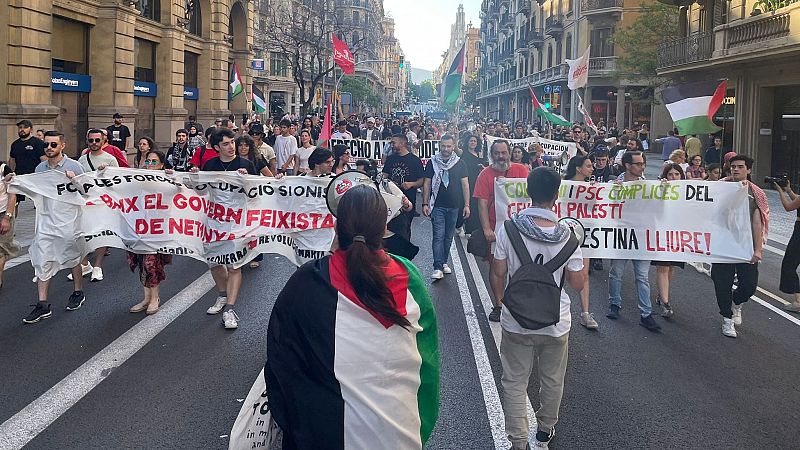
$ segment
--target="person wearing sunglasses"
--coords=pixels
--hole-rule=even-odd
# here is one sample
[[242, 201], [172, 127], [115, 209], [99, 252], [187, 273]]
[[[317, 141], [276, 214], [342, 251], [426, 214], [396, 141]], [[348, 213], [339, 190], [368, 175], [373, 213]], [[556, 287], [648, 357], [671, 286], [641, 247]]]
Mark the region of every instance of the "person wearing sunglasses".
[[[172, 256], [167, 254], [138, 254], [127, 251], [126, 256], [127, 262], [131, 271], [138, 274], [140, 280], [143, 285], [143, 300], [130, 308], [129, 312], [134, 313], [145, 312], [148, 316], [157, 313], [160, 305], [159, 286], [166, 279], [164, 267], [172, 262]], [[166, 156], [161, 151], [151, 150], [146, 155], [143, 166], [148, 170], [164, 171], [166, 167]]]
[[[107, 167], [120, 167], [116, 158], [103, 150], [104, 137], [101, 129], [90, 129], [87, 134], [87, 147], [89, 151], [81, 156], [78, 161], [86, 172], [101, 170]], [[95, 257], [94, 266], [88, 262], [88, 255], [82, 262], [82, 270], [83, 276], [91, 274], [91, 282], [103, 281], [103, 274], [101, 266], [106, 253], [107, 247], [101, 247], [94, 251]], [[72, 274], [68, 274], [68, 279], [71, 279]]]
[[[115, 158], [119, 167], [129, 168], [130, 166], [127, 160], [127, 154], [114, 145], [109, 144], [108, 137], [108, 131], [104, 129], [90, 129], [87, 133], [87, 141], [89, 137], [89, 133], [98, 130], [102, 133], [101, 149]], [[80, 153], [81, 156], [90, 152], [90, 148], [86, 147]]]

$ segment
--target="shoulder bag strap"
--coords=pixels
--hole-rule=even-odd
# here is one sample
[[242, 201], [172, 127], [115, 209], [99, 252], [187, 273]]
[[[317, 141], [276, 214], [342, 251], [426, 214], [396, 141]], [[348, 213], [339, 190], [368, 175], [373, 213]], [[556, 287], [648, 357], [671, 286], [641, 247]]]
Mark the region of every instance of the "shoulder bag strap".
[[91, 151], [90, 152], [86, 154], [87, 158], [87, 162], [90, 167], [92, 170], [92, 171], [96, 170], [92, 162], [91, 161], [90, 155]]
[[516, 227], [511, 220], [506, 220], [504, 223], [504, 227], [510, 241], [515, 252], [523, 265], [527, 265], [533, 263], [533, 261], [530, 255], [521, 235]]
[[566, 263], [578, 247], [580, 243], [579, 243], [577, 238], [571, 230], [570, 235], [566, 244], [556, 256], [545, 264], [545, 266], [550, 272], [554, 273]]

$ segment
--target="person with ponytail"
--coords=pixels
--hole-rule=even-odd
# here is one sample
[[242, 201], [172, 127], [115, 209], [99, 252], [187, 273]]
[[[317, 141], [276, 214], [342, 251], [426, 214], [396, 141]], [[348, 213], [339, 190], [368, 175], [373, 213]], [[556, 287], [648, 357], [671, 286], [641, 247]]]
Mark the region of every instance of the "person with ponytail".
[[439, 393], [439, 360], [435, 311], [420, 272], [409, 260], [386, 253], [381, 246], [386, 229], [387, 206], [381, 194], [370, 185], [356, 185], [338, 199], [336, 228], [338, 247], [332, 255], [306, 263], [294, 273], [278, 296], [271, 314], [267, 334], [267, 361], [265, 367], [267, 394], [274, 420], [283, 431], [283, 447], [295, 449], [317, 449], [374, 448], [375, 443], [392, 442], [392, 448], [422, 449], [430, 436], [438, 415]]

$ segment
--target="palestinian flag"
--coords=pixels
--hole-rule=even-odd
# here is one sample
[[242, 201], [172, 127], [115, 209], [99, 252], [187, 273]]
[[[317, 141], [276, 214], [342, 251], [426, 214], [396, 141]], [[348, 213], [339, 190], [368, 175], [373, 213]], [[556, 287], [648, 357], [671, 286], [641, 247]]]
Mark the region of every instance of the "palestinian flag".
[[323, 447], [327, 449], [373, 449], [381, 442], [398, 449], [422, 449], [430, 436], [438, 415], [439, 393], [439, 362], [435, 313], [423, 279], [417, 268], [408, 260], [393, 256], [387, 271], [389, 286], [395, 300], [397, 311], [409, 320], [411, 327], [406, 329], [391, 323], [365, 308], [347, 279], [345, 253], [339, 250], [334, 255], [310, 262], [299, 268], [288, 281], [275, 302], [268, 328], [265, 374], [269, 403], [275, 420], [284, 432], [284, 448], [310, 449]]
[[252, 106], [253, 110], [257, 113], [263, 113], [267, 111], [267, 106], [265, 101], [263, 92], [259, 88], [252, 84]]
[[234, 62], [231, 68], [229, 79], [229, 84], [230, 88], [229, 93], [229, 98], [232, 99], [238, 95], [243, 92], [243, 87], [242, 80], [235, 62]]
[[726, 91], [726, 80], [687, 84], [673, 87], [663, 90], [662, 97], [664, 102], [680, 135], [703, 134], [713, 133], [722, 129], [713, 123], [713, 116], [722, 104]]
[[535, 114], [540, 116], [546, 120], [556, 125], [569, 126], [573, 124], [562, 116], [551, 112], [546, 109], [544, 105], [539, 102], [534, 92], [533, 88], [529, 83], [529, 89], [532, 102], [533, 106], [533, 110]]
[[460, 50], [455, 56], [449, 70], [443, 79], [443, 81], [441, 93], [443, 104], [448, 105], [457, 103], [459, 98], [460, 98], [463, 75], [464, 73], [465, 43]]

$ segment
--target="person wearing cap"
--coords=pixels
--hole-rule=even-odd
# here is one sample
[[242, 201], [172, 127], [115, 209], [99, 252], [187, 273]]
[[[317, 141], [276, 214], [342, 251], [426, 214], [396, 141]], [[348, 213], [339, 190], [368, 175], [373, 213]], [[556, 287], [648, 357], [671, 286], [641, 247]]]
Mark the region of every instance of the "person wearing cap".
[[119, 113], [115, 113], [113, 116], [114, 125], [107, 127], [108, 135], [110, 144], [118, 148], [124, 152], [128, 148], [129, 140], [132, 136], [128, 127], [122, 124], [123, 120], [123, 116]]
[[259, 123], [254, 123], [250, 128], [248, 132], [252, 139], [253, 139], [256, 151], [261, 154], [265, 161], [267, 161], [269, 170], [274, 174], [276, 173], [276, 155], [274, 149], [264, 141], [265, 133], [263, 124]]
[[361, 129], [358, 117], [355, 113], [351, 113], [347, 122], [347, 130], [354, 138], [360, 136], [361, 132]]
[[33, 173], [38, 165], [47, 159], [44, 150], [44, 142], [33, 135], [33, 126], [30, 120], [25, 119], [20, 121], [16, 124], [18, 128], [18, 139], [11, 143], [10, 156], [8, 163], [10, 167], [15, 173], [20, 175]]
[[348, 124], [346, 120], [342, 120], [337, 123], [337, 127], [336, 131], [332, 133], [331, 139], [353, 139], [353, 135], [348, 130]]
[[371, 117], [367, 119], [367, 125], [365, 129], [361, 130], [360, 138], [366, 140], [381, 140], [381, 133], [376, 127], [376, 122], [375, 118]]

